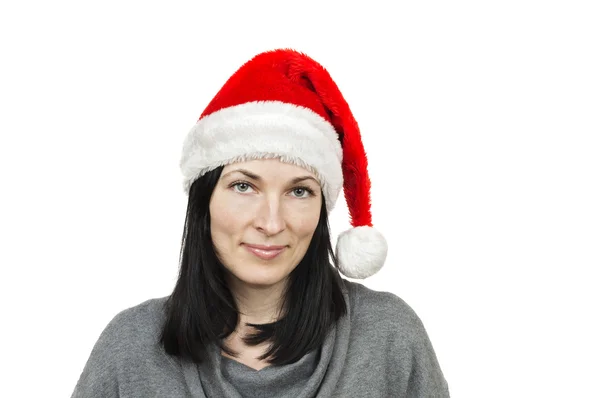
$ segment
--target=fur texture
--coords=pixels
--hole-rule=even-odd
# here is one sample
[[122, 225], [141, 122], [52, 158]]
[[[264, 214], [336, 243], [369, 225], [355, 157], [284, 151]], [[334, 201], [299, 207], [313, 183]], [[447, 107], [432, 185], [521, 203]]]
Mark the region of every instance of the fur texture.
[[275, 101], [246, 103], [217, 111], [199, 120], [186, 137], [180, 164], [184, 180], [184, 189], [186, 194], [195, 179], [216, 167], [241, 161], [254, 159], [275, 158], [309, 169], [319, 177], [326, 201], [327, 211], [332, 210], [342, 189], [343, 179], [341, 166], [342, 158], [342, 149], [336, 133], [330, 124], [321, 117], [308, 109], [291, 104]]
[[350, 278], [357, 279], [363, 279], [371, 276], [378, 272], [384, 264], [387, 254], [388, 248], [386, 240], [381, 233], [372, 227], [366, 226], [360, 226], [345, 231], [339, 235], [336, 247], [336, 254], [340, 271], [344, 275]]

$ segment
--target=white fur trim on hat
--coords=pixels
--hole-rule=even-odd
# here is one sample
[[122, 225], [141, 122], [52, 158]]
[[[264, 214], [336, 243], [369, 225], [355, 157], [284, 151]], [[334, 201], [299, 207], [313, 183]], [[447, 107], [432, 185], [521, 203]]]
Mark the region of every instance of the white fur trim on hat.
[[364, 279], [373, 275], [379, 271], [384, 265], [387, 254], [388, 248], [386, 240], [382, 234], [372, 227], [366, 226], [359, 226], [343, 232], [339, 235], [336, 247], [336, 255], [340, 272], [347, 277], [355, 279]]
[[327, 211], [332, 210], [343, 186], [342, 161], [342, 148], [335, 130], [330, 123], [310, 109], [292, 104], [276, 101], [257, 101], [222, 109], [200, 119], [188, 134], [184, 142], [180, 165], [183, 176], [184, 191], [188, 193], [191, 185], [198, 177], [220, 166], [253, 159], [274, 158], [306, 168], [314, 172], [320, 181], [326, 201]]

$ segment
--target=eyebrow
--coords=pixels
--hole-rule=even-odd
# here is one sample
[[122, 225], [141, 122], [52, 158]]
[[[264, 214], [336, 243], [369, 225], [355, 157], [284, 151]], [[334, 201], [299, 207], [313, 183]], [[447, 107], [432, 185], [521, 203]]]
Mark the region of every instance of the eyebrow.
[[[237, 172], [242, 174], [251, 179], [259, 182], [263, 180], [262, 177], [259, 176], [245, 169], [238, 169], [228, 172], [222, 177], [226, 177], [233, 173]], [[308, 176], [302, 176], [294, 178], [291, 181], [292, 184], [295, 184], [301, 182], [305, 180], [312, 180], [320, 186], [320, 182], [313, 177], [311, 176], [306, 175]]]

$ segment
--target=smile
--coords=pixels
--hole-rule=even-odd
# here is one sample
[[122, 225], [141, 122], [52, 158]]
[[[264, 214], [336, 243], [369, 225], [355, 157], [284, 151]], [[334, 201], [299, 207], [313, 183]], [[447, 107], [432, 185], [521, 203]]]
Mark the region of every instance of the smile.
[[286, 247], [284, 246], [272, 246], [252, 245], [244, 244], [243, 246], [251, 253], [260, 258], [264, 260], [270, 260], [276, 257], [284, 251]]

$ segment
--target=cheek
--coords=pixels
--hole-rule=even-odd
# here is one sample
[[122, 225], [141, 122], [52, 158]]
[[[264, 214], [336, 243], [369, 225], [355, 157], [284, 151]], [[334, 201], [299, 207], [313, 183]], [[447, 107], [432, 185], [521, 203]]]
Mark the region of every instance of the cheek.
[[299, 237], [308, 238], [312, 237], [317, 226], [320, 216], [320, 206], [312, 206], [315, 208], [309, 209], [302, 209], [302, 211], [297, 211], [292, 213], [293, 215], [289, 218], [290, 222], [290, 226], [292, 226], [294, 230], [299, 236]]
[[211, 226], [211, 234], [217, 248], [224, 239], [231, 239], [242, 234], [244, 229], [248, 224], [248, 215], [252, 213], [248, 211], [247, 204], [240, 203], [240, 201], [230, 195], [222, 194], [215, 194], [211, 200], [210, 208]]
[[305, 217], [301, 222], [300, 227], [303, 232], [312, 236], [318, 224], [319, 219], [318, 215], [317, 217]]

